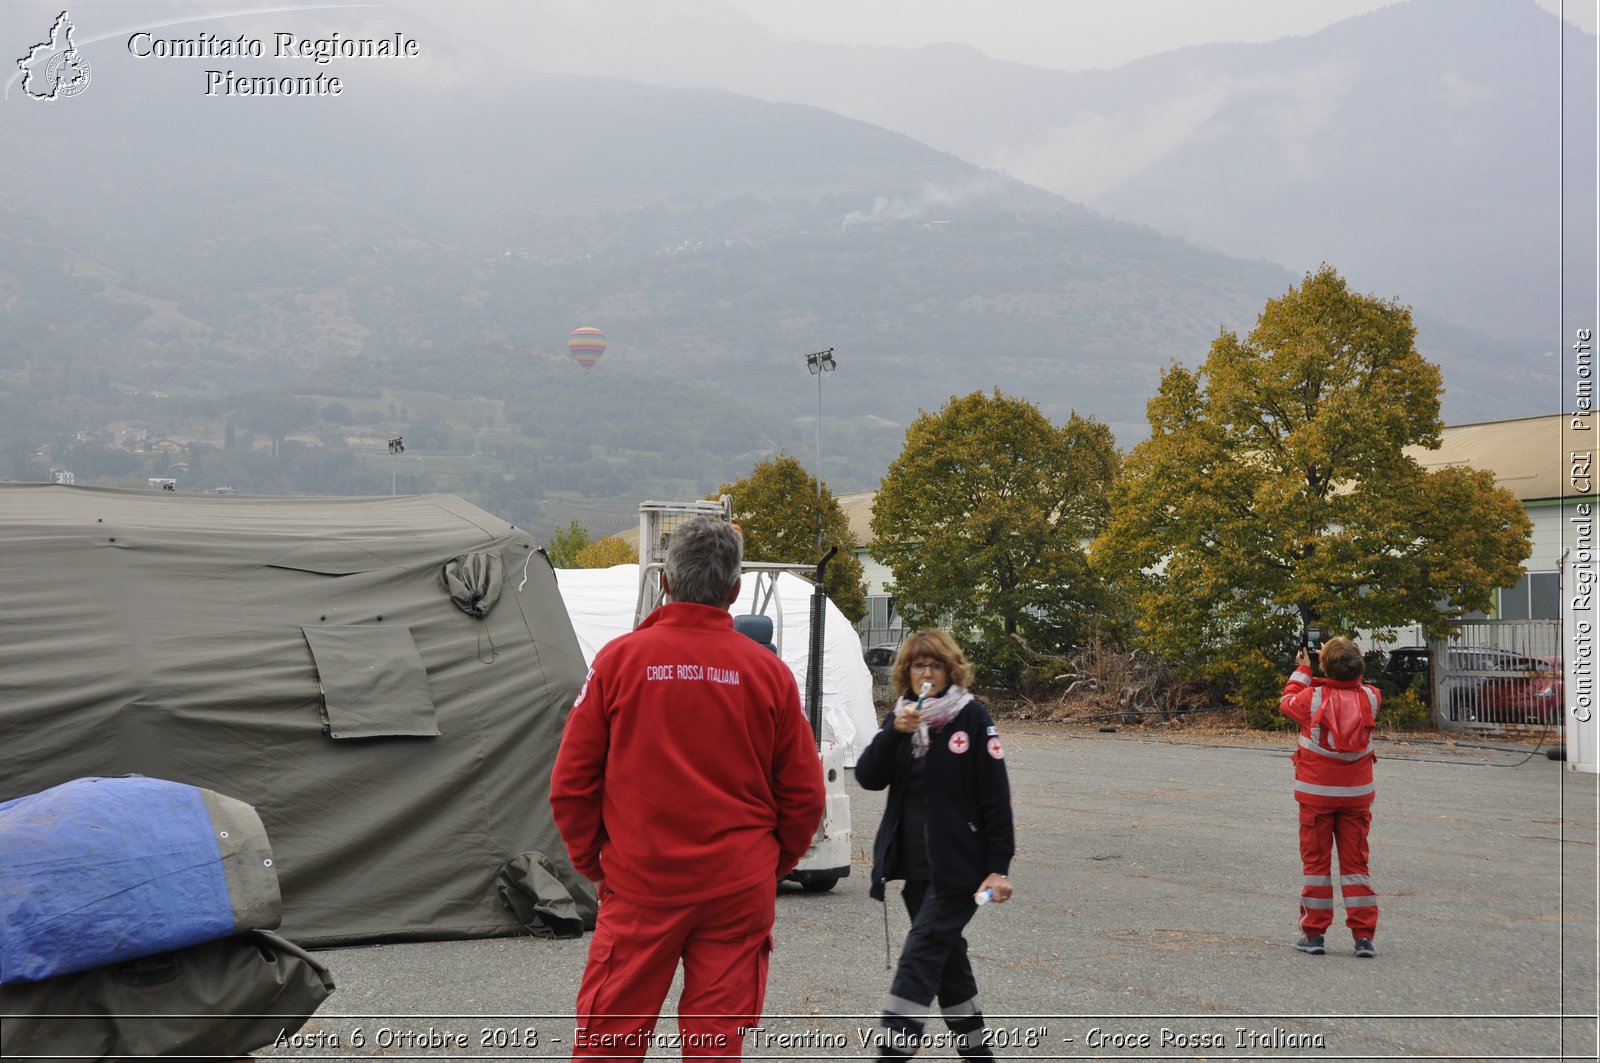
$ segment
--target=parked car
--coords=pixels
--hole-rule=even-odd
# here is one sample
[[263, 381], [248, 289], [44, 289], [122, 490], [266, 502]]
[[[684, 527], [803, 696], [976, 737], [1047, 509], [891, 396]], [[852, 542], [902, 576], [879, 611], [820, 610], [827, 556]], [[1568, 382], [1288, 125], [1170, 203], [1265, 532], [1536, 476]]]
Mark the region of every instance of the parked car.
[[[1487, 723], [1544, 724], [1559, 722], [1564, 704], [1563, 660], [1556, 657], [1536, 657], [1498, 649], [1475, 647], [1451, 647], [1447, 650], [1449, 670], [1444, 680], [1445, 705], [1449, 720], [1464, 720]], [[1432, 708], [1435, 686], [1429, 647], [1402, 647], [1389, 652], [1382, 674], [1401, 689], [1415, 688], [1423, 702]]]
[[864, 659], [869, 669], [876, 675], [887, 676], [898, 651], [898, 644], [886, 643], [871, 647], [864, 651]]

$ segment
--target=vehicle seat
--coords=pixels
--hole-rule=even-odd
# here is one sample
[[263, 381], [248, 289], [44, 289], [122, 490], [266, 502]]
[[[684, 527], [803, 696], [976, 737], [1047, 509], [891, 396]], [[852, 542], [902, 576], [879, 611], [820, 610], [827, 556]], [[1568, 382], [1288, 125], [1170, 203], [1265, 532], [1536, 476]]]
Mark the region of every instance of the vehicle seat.
[[774, 625], [771, 617], [760, 614], [744, 614], [733, 617], [734, 629], [776, 653], [777, 649], [773, 641]]

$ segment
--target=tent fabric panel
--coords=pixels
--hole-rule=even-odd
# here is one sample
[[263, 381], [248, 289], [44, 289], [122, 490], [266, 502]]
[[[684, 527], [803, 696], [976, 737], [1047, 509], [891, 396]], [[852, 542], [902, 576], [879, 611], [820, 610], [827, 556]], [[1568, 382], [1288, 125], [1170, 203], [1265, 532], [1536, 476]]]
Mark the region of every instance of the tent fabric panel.
[[[0, 617], [0, 801], [83, 776], [140, 773], [226, 793], [254, 806], [269, 833], [284, 902], [280, 933], [307, 946], [498, 936], [523, 932], [495, 889], [497, 870], [522, 852], [541, 851], [580, 889], [548, 810], [549, 775], [562, 728], [587, 667], [545, 556], [533, 538], [461, 499], [444, 496], [333, 498], [221, 496], [38, 484], [0, 484], [0, 578], [9, 606]], [[387, 737], [332, 742], [324, 732], [315, 658], [303, 627], [391, 627], [409, 630], [434, 704], [437, 738]], [[485, 619], [457, 608], [440, 581], [441, 566], [464, 553], [496, 553], [505, 573], [500, 601]], [[265, 566], [298, 543], [333, 540], [353, 544], [387, 561], [387, 567], [339, 576]], [[101, 541], [111, 533], [140, 543], [124, 551]]]
[[330, 738], [353, 739], [405, 736], [433, 737], [440, 734], [433, 700], [429, 692], [427, 674], [409, 630], [394, 626], [330, 626], [301, 628], [313, 654], [322, 690]]
[[293, 547], [267, 561], [266, 566], [335, 576], [366, 572], [387, 567], [390, 563], [362, 546], [339, 540], [318, 540]]
[[[566, 715], [587, 670], [555, 591], [553, 572], [542, 554], [529, 559], [523, 543], [502, 550], [507, 570], [514, 572], [495, 611], [484, 620], [473, 619], [438, 594], [444, 609], [426, 628], [416, 628], [438, 709], [442, 738], [434, 742], [394, 739], [333, 743], [335, 777], [299, 779], [306, 801], [326, 801], [343, 821], [326, 829], [358, 838], [347, 860], [336, 845], [317, 844], [315, 855], [280, 869], [284, 893], [315, 896], [328, 916], [317, 928], [296, 928], [295, 940], [316, 948], [353, 944], [364, 939], [342, 929], [372, 917], [356, 909], [349, 891], [330, 889], [330, 882], [357, 865], [383, 860], [407, 867], [409, 874], [390, 883], [363, 883], [367, 897], [384, 907], [392, 925], [406, 929], [384, 933], [388, 941], [523, 933], [521, 925], [499, 897], [497, 876], [503, 864], [527, 850], [549, 854], [570, 891], [580, 890], [586, 880], [570, 867], [562, 840], [547, 810], [550, 776]], [[394, 786], [396, 773], [407, 776], [403, 790]], [[519, 593], [525, 561], [529, 578]]]

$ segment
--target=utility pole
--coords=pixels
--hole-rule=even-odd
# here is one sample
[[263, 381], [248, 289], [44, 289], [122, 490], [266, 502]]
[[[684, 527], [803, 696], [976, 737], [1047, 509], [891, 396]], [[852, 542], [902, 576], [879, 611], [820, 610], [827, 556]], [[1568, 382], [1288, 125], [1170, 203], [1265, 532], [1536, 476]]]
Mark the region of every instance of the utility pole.
[[815, 473], [817, 489], [817, 547], [820, 552], [823, 546], [822, 513], [821, 469], [820, 463], [822, 418], [822, 375], [836, 368], [832, 347], [821, 351], [809, 353], [805, 356], [808, 372], [817, 378], [818, 388], [816, 434], [816, 456]]
[[397, 483], [396, 459], [397, 455], [404, 452], [403, 437], [398, 436], [388, 441], [388, 449], [391, 456], [391, 497], [395, 496]]

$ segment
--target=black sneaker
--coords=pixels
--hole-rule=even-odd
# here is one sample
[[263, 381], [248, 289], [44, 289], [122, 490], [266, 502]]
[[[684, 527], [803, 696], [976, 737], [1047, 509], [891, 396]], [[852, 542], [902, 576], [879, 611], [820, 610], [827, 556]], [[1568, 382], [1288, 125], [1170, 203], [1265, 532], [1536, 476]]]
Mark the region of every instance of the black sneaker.
[[1376, 953], [1374, 943], [1371, 938], [1356, 938], [1354, 941], [1354, 955], [1359, 958], [1375, 958]]
[[1321, 955], [1325, 953], [1325, 943], [1323, 935], [1306, 935], [1302, 934], [1296, 942], [1295, 947], [1298, 951], [1314, 955]]

